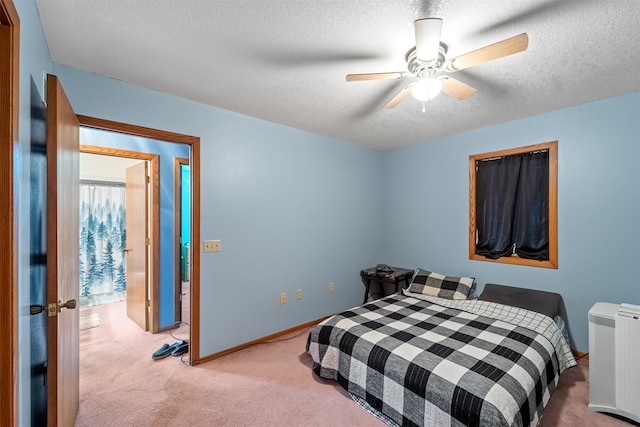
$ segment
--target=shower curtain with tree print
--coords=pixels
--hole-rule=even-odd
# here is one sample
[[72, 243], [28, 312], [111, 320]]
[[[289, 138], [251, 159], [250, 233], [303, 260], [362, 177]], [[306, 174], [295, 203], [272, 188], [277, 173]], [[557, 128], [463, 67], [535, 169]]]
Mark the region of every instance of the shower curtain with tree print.
[[121, 183], [115, 183], [80, 181], [80, 296], [87, 296], [103, 294], [126, 290], [126, 275], [122, 250], [126, 247], [125, 185]]

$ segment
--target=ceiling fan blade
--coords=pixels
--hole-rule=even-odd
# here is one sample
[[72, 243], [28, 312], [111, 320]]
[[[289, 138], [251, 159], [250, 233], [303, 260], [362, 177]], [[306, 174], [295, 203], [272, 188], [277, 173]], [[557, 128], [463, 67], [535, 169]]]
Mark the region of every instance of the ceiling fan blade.
[[459, 100], [463, 100], [475, 94], [477, 91], [476, 89], [448, 76], [445, 76], [439, 79], [442, 81], [442, 91], [447, 94], [456, 98]]
[[411, 83], [405, 87], [390, 99], [383, 107], [385, 109], [391, 109], [393, 108], [399, 103], [411, 92], [411, 88], [415, 85], [415, 83]]
[[357, 74], [348, 74], [346, 77], [346, 81], [363, 81], [372, 80], [395, 79], [399, 79], [411, 75], [410, 73], [404, 72], [385, 72], [383, 73], [379, 73]]
[[447, 70], [452, 72], [457, 71], [487, 62], [500, 58], [524, 51], [528, 46], [528, 35], [524, 33], [459, 56], [450, 60], [446, 66]]
[[441, 31], [442, 27], [442, 19], [436, 18], [426, 18], [414, 21], [416, 42], [416, 51], [418, 60], [424, 64], [428, 64], [436, 61], [438, 57], [438, 52], [440, 44]]

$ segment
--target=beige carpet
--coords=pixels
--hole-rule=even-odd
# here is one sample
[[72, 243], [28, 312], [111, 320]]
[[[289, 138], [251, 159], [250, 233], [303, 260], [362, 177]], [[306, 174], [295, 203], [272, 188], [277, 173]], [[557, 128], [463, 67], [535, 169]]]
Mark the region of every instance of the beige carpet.
[[111, 293], [92, 295], [85, 297], [80, 296], [80, 306], [81, 308], [116, 302], [125, 301], [126, 299], [126, 291], [115, 291]]
[[[151, 354], [163, 344], [187, 337], [186, 326], [175, 332], [175, 338], [166, 333], [155, 335], [143, 332], [125, 316], [125, 303], [113, 303], [84, 310], [97, 310], [101, 320], [100, 326], [80, 331], [81, 358], [80, 405], [76, 426], [283, 426], [291, 427], [304, 426], [385, 426], [381, 422], [354, 403], [337, 383], [317, 378], [311, 371], [311, 359], [305, 352], [306, 333], [281, 342], [254, 346], [208, 363], [192, 367], [185, 365], [178, 356], [152, 361]], [[580, 360], [579, 366], [566, 371], [545, 412], [541, 426], [612, 427], [630, 425], [625, 422], [604, 414], [588, 411], [588, 361]]]
[[81, 311], [79, 322], [79, 328], [81, 331], [86, 329], [98, 327], [100, 324], [100, 317], [98, 313], [92, 312], [85, 313]]

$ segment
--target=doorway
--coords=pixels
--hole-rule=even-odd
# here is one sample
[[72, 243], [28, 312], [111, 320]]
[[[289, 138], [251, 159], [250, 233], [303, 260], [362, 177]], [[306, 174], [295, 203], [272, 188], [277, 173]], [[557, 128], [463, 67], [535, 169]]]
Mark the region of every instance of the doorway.
[[[155, 301], [159, 299], [157, 281], [158, 274], [159, 230], [159, 205], [157, 201], [159, 187], [157, 170], [159, 162], [157, 154], [111, 148], [84, 144], [88, 138], [81, 128], [81, 165], [80, 284], [80, 305], [85, 307], [98, 305], [102, 302], [124, 301], [127, 315], [145, 331], [157, 332], [159, 328]], [[97, 314], [90, 311], [81, 317], [81, 328], [96, 327], [100, 320], [89, 316]], [[137, 169], [138, 183], [131, 184], [129, 172]], [[103, 137], [116, 136], [105, 133]]]
[[190, 310], [190, 287], [191, 265], [191, 244], [190, 239], [191, 231], [191, 183], [189, 159], [185, 158], [175, 158], [174, 163], [174, 212], [175, 224], [174, 229], [180, 234], [176, 241], [175, 256], [176, 260], [175, 281], [176, 285], [175, 308], [175, 312], [176, 324], [183, 323], [188, 325]]
[[[149, 163], [145, 160], [81, 152], [79, 161], [80, 169], [80, 296], [79, 307], [83, 308], [126, 300], [127, 290], [126, 256], [127, 237], [132, 238], [131, 233], [127, 226], [126, 205], [131, 196], [127, 197], [126, 182], [126, 173], [128, 168], [142, 162]], [[140, 230], [144, 234], [146, 238], [145, 230]], [[81, 330], [83, 325], [81, 316]]]
[[[107, 177], [117, 174], [115, 163], [121, 161], [120, 176], [111, 180], [126, 181], [125, 211], [120, 214], [112, 189], [99, 189], [107, 192], [111, 200], [97, 201], [97, 213], [92, 221], [83, 222], [83, 231], [87, 222], [95, 229], [94, 248], [98, 246], [101, 237], [109, 243], [109, 228], [105, 223], [112, 223], [114, 229], [112, 241], [121, 246], [112, 257], [106, 258], [116, 264], [121, 259], [126, 271], [126, 283], [109, 286], [111, 282], [116, 282], [120, 275], [115, 273], [110, 279], [104, 273], [98, 276], [98, 288], [126, 289], [126, 315], [143, 329], [155, 333], [179, 327], [181, 318], [172, 314], [180, 309], [180, 301], [172, 301], [174, 293], [181, 291], [179, 282], [173, 282], [170, 277], [180, 270], [180, 263], [174, 260], [174, 246], [180, 243], [180, 227], [174, 227], [173, 206], [179, 203], [179, 198], [173, 196], [174, 178], [166, 166], [173, 163], [176, 153], [189, 155], [187, 147], [151, 139], [140, 138], [107, 131], [81, 128], [81, 151], [99, 156], [104, 164], [94, 163], [88, 168], [91, 174], [100, 174], [100, 169], [105, 169]], [[125, 226], [120, 232], [115, 228], [118, 217]], [[90, 175], [90, 185], [103, 177]], [[90, 216], [85, 213], [88, 202], [82, 204], [83, 218]], [[91, 273], [93, 267], [88, 266], [89, 258], [85, 256], [87, 263], [86, 272]], [[93, 189], [92, 197], [97, 198], [98, 189]], [[98, 261], [99, 269], [105, 268], [104, 262]], [[135, 147], [138, 151], [131, 151], [122, 147]], [[87, 285], [81, 295], [90, 293]], [[104, 243], [98, 251], [104, 251]], [[84, 230], [81, 239], [87, 236]], [[93, 280], [83, 280], [89, 283]]]
[[[127, 136], [151, 139], [159, 143], [167, 142], [187, 147], [187, 156], [179, 156], [187, 159], [190, 171], [190, 190], [189, 194], [190, 204], [189, 220], [190, 228], [189, 242], [199, 242], [200, 237], [199, 214], [200, 208], [198, 195], [200, 190], [199, 175], [200, 155], [199, 138], [186, 135], [146, 128], [128, 124], [83, 116], [78, 116], [82, 128], [110, 132]], [[188, 364], [194, 364], [200, 359], [199, 352], [199, 251], [195, 250], [190, 253], [189, 285], [190, 293], [188, 300], [188, 320], [183, 318], [181, 320], [189, 323], [189, 330], [190, 341], [188, 357]], [[171, 284], [169, 301], [172, 309], [160, 311], [160, 290], [157, 280], [152, 280], [149, 302], [151, 333], [159, 332], [176, 328], [175, 315], [175, 301], [172, 296], [176, 294], [174, 283]], [[151, 254], [149, 274], [157, 273], [160, 269], [160, 259], [159, 255]], [[153, 210], [158, 204], [159, 189], [151, 189], [151, 204]], [[160, 242], [159, 227], [155, 226], [151, 234], [151, 241]], [[118, 149], [101, 147], [102, 154], [119, 155]], [[152, 176], [159, 173], [159, 164], [154, 165], [152, 160]], [[83, 152], [87, 149], [98, 149], [94, 146], [83, 146]], [[162, 169], [172, 171], [173, 167]], [[176, 234], [174, 232], [173, 238], [174, 246]], [[175, 276], [171, 274], [170, 281]], [[171, 260], [172, 265], [176, 264]]]

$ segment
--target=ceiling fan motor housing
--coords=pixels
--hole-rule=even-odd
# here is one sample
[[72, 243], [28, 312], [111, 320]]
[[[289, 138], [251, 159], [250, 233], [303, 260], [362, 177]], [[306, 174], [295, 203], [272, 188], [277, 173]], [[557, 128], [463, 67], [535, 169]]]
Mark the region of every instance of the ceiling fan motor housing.
[[424, 74], [432, 75], [441, 68], [445, 61], [445, 57], [447, 48], [444, 43], [440, 43], [436, 61], [424, 62], [418, 59], [416, 48], [414, 47], [407, 53], [406, 58], [408, 71], [414, 74], [420, 76]]

